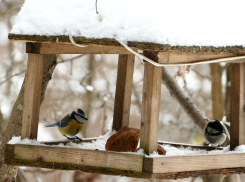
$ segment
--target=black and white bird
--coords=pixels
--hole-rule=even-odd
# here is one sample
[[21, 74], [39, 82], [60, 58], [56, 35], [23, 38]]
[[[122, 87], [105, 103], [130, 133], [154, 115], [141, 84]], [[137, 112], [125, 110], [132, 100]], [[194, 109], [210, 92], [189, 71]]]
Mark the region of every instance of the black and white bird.
[[205, 133], [204, 135], [206, 139], [211, 145], [215, 146], [219, 146], [225, 142], [227, 136], [226, 135], [224, 132], [224, 129], [221, 123], [217, 120], [210, 120], [205, 129]]

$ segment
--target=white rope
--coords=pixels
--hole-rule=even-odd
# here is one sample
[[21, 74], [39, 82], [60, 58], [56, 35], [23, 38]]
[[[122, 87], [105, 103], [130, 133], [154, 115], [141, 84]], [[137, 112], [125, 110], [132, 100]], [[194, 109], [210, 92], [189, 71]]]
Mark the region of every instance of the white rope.
[[[211, 60], [202, 61], [190, 63], [159, 63], [155, 62], [152, 60], [138, 53], [133, 50], [120, 40], [116, 37], [112, 37], [116, 40], [126, 49], [140, 58], [158, 67], [169, 66], [187, 65], [195, 65], [207, 63], [211, 63], [224, 62], [237, 60], [241, 59], [245, 59], [245, 56], [240, 56], [225, 58], [223, 58]], [[80, 45], [75, 42], [71, 34], [69, 34], [69, 38], [72, 44], [79, 47], [88, 47], [88, 45]], [[97, 10], [97, 0], [96, 0], [96, 4], [95, 2], [96, 8], [96, 13], [98, 18], [100, 22], [102, 21], [102, 17], [101, 16]]]
[[124, 43], [117, 38], [115, 37], [113, 38], [116, 40], [122, 45], [129, 51], [139, 57], [154, 65], [158, 67], [169, 66], [187, 65], [194, 65], [208, 63], [210, 63], [225, 62], [229, 61], [241, 59], [245, 59], [245, 56], [240, 56], [225, 58], [223, 58], [211, 60], [202, 61], [190, 63], [157, 63], [150, 59], [136, 52], [129, 47]]
[[88, 45], [80, 45], [75, 42], [71, 34], [69, 34], [69, 39], [72, 44], [78, 47], [88, 47]]
[[[192, 63], [159, 63], [155, 62], [152, 60], [136, 52], [129, 47], [124, 43], [117, 38], [115, 36], [114, 39], [118, 41], [123, 47], [129, 51], [134, 54], [138, 57], [154, 65], [155, 66], [159, 67], [170, 66], [187, 65], [194, 65], [208, 63], [212, 63], [223, 62], [237, 60], [241, 59], [245, 59], [245, 56], [239, 56], [235, 57], [223, 58], [212, 60], [201, 61]], [[88, 45], [81, 45], [76, 43], [72, 37], [71, 33], [70, 35], [69, 33], [69, 39], [72, 44], [78, 47], [88, 47]], [[102, 20], [102, 19], [99, 13], [98, 14], [98, 18], [101, 22]]]
[[102, 19], [102, 17], [101, 16], [98, 12], [96, 13], [98, 18], [101, 23]]
[[98, 18], [101, 23], [102, 19], [102, 18], [97, 9], [97, 0], [95, 2], [96, 13]]

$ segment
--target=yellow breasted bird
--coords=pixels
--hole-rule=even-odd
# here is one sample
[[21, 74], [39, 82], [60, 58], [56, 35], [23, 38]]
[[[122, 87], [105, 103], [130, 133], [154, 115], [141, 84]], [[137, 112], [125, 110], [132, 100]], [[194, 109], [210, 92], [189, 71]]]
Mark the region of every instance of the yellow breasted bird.
[[[44, 126], [47, 127], [58, 127], [59, 132], [64, 136], [70, 140], [73, 140], [78, 139], [81, 141], [83, 140], [75, 135], [82, 131], [84, 124], [85, 121], [88, 120], [86, 115], [85, 114], [83, 110], [78, 108], [76, 111], [72, 111], [71, 113], [66, 115], [64, 118], [57, 122], [53, 124], [49, 124]], [[71, 138], [67, 136], [73, 136], [76, 138]]]

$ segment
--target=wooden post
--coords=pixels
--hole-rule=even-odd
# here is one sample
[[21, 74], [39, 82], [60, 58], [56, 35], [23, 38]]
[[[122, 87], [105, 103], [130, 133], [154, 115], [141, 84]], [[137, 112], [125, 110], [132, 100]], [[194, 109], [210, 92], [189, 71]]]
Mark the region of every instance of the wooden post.
[[113, 129], [118, 130], [122, 127], [125, 126], [129, 126], [130, 107], [131, 103], [131, 99], [132, 89], [133, 79], [134, 63], [135, 55], [131, 55], [121, 54], [119, 56], [118, 64], [117, 81], [116, 86], [115, 101], [114, 108], [113, 125]]
[[[161, 67], [157, 67], [147, 62], [145, 62], [144, 78], [143, 83], [143, 99], [141, 115], [141, 130], [140, 147], [143, 148], [145, 153], [148, 154], [154, 152], [152, 151], [157, 151], [158, 139], [159, 114], [160, 109], [161, 91], [161, 85], [162, 69]], [[158, 61], [157, 56], [158, 55], [153, 53], [148, 54], [147, 52], [144, 52], [144, 55], [151, 59], [155, 61]]]
[[230, 143], [230, 148], [232, 151], [236, 147], [240, 145], [245, 144], [245, 123], [244, 125], [245, 120], [245, 116], [244, 114], [245, 110], [245, 106], [244, 102], [245, 96], [244, 90], [245, 82], [245, 63], [232, 63], [231, 66], [231, 115], [230, 122], [231, 120], [230, 134], [231, 138]]
[[211, 91], [212, 97], [212, 118], [221, 121], [224, 115], [224, 109], [222, 108], [224, 105], [224, 101], [223, 94], [222, 89], [223, 91], [222, 80], [222, 66], [219, 64], [221, 63], [212, 63], [214, 64], [209, 64], [210, 68], [211, 77], [212, 83], [212, 87]]
[[21, 136], [22, 140], [23, 138], [36, 139], [37, 137], [38, 124], [39, 118], [39, 114], [41, 98], [42, 83], [44, 55], [36, 54], [28, 54], [28, 61], [26, 77], [25, 89], [24, 98], [24, 103], [22, 121]]

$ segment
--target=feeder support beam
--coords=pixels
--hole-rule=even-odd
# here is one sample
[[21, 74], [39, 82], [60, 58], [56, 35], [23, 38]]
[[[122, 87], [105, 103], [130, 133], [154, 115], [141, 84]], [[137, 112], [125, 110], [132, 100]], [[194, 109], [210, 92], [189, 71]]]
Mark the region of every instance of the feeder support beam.
[[245, 92], [244, 88], [245, 84], [245, 63], [232, 63], [231, 66], [231, 116], [230, 120], [231, 124], [230, 131], [231, 138], [230, 143], [230, 148], [232, 151], [236, 147], [240, 145], [245, 144], [245, 105], [244, 101], [245, 97]]
[[[157, 67], [147, 62], [145, 62], [145, 66], [143, 84], [143, 99], [141, 115], [141, 130], [140, 143], [140, 147], [143, 148], [145, 153], [148, 154], [154, 152], [152, 151], [157, 151], [158, 139], [159, 114], [160, 109], [161, 91], [161, 87], [162, 69], [161, 67]], [[144, 51], [144, 55], [149, 58], [157, 62], [158, 62], [158, 55], [159, 54], [146, 51]]]
[[28, 54], [28, 60], [26, 76], [25, 88], [24, 99], [23, 113], [22, 118], [21, 137], [22, 139], [26, 138], [33, 139], [37, 139], [37, 135], [39, 116], [41, 97], [42, 85], [43, 69], [44, 59], [44, 55], [36, 54]]
[[113, 124], [113, 128], [114, 130], [118, 130], [124, 126], [129, 126], [130, 107], [131, 103], [131, 97], [132, 91], [133, 79], [134, 65], [135, 55], [120, 54], [119, 56], [118, 65], [117, 80], [116, 87], [115, 100], [114, 109]]

